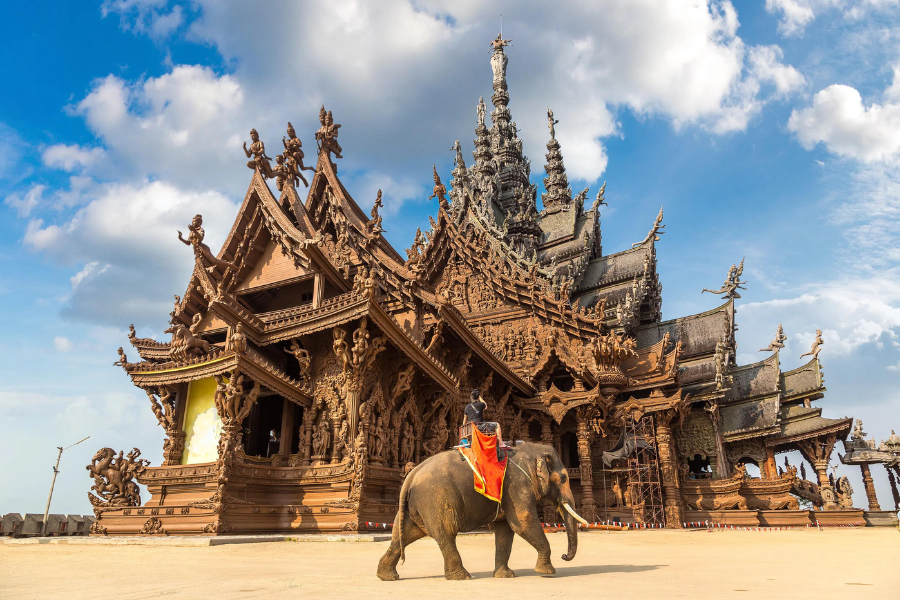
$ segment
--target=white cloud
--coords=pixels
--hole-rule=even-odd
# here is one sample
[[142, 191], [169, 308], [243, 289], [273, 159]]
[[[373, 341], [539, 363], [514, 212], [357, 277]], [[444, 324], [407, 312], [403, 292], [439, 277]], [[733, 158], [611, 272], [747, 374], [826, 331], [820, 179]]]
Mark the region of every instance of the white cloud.
[[28, 217], [34, 209], [40, 202], [46, 186], [42, 185], [34, 185], [23, 197], [18, 194], [11, 194], [5, 198], [4, 203], [15, 211], [19, 217]]
[[136, 321], [156, 322], [168, 312], [168, 301], [174, 293], [182, 294], [193, 265], [193, 255], [177, 238], [176, 230], [184, 231], [194, 214], [203, 213], [208, 245], [216, 252], [230, 229], [237, 206], [223, 195], [215, 192], [190, 192], [159, 181], [140, 184], [106, 184], [99, 187], [97, 194], [71, 217], [57, 224], [32, 219], [26, 230], [23, 243], [32, 250], [42, 252], [65, 264], [82, 265], [78, 273], [71, 277], [72, 294], [64, 313], [94, 322], [121, 327], [124, 323]]
[[[544, 114], [549, 103], [562, 121], [559, 131], [571, 178], [593, 181], [601, 176], [607, 161], [601, 138], [620, 133], [612, 111], [622, 106], [644, 115], [660, 115], [679, 127], [700, 124], [716, 134], [742, 130], [770, 97], [760, 93], [760, 83], [772, 83], [779, 98], [794, 90], [803, 79], [791, 66], [782, 65], [778, 47], [748, 48], [737, 34], [738, 15], [729, 1], [608, 0], [579, 2], [569, 10], [548, 11], [542, 2], [513, 2], [494, 5], [440, 1], [412, 3], [396, 1], [370, 5], [347, 0], [282, 7], [276, 20], [250, 4], [198, 2], [198, 16], [189, 26], [192, 35], [211, 43], [236, 68], [233, 74], [220, 77], [195, 67], [177, 67], [172, 75], [133, 84], [107, 77], [79, 107], [96, 133], [135, 162], [185, 187], [192, 176], [211, 174], [210, 162], [228, 166], [215, 174], [223, 183], [232, 181], [250, 115], [271, 149], [286, 120], [293, 120], [302, 139], [311, 137], [319, 105], [324, 102], [343, 126], [348, 167], [378, 170], [398, 180], [397, 164], [418, 165], [426, 182], [426, 169], [451, 141], [472, 136], [474, 107], [478, 95], [490, 96], [487, 42], [495, 33], [489, 23], [501, 11], [515, 46], [508, 50], [511, 109], [538, 169], [547, 139]], [[114, 2], [104, 6], [134, 23], [164, 9], [153, 3]], [[211, 110], [192, 110], [190, 100], [206, 89], [211, 97], [232, 99]], [[269, 39], [294, 39], [293, 51], [272, 55]], [[179, 127], [170, 122], [177, 112], [187, 116]], [[195, 118], [211, 115], [206, 125], [194, 124]]]
[[70, 172], [80, 168], [88, 167], [96, 163], [105, 156], [105, 151], [101, 148], [97, 147], [91, 148], [84, 148], [78, 145], [57, 144], [46, 148], [43, 152], [42, 157], [43, 163], [47, 166], [61, 169]]
[[62, 353], [66, 353], [71, 351], [74, 346], [71, 340], [65, 337], [55, 336], [53, 341], [56, 352]]
[[[803, 146], [810, 150], [819, 143], [824, 143], [830, 151], [838, 155], [866, 161], [878, 161], [892, 158], [900, 149], [900, 103], [886, 102], [882, 104], [872, 103], [866, 107], [858, 90], [845, 85], [835, 84], [822, 90], [815, 95], [812, 106], [799, 110], [793, 110], [787, 128], [795, 133]], [[894, 86], [889, 89], [894, 93]], [[895, 86], [897, 81], [895, 73]]]
[[820, 14], [833, 9], [839, 10], [843, 18], [847, 20], [857, 20], [863, 17], [870, 11], [882, 11], [897, 6], [899, 0], [766, 0], [766, 11], [779, 16], [778, 31], [785, 36], [798, 36], [803, 34], [806, 27]]

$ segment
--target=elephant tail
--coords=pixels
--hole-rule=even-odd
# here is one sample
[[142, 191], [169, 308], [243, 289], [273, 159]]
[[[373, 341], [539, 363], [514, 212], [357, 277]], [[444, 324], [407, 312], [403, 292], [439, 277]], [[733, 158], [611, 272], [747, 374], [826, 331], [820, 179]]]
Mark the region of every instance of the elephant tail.
[[410, 485], [412, 478], [412, 471], [406, 477], [401, 488], [398, 510], [396, 519], [398, 538], [398, 542], [400, 546], [400, 554], [401, 564], [405, 564], [405, 547], [403, 541], [402, 525], [405, 519], [410, 489]]

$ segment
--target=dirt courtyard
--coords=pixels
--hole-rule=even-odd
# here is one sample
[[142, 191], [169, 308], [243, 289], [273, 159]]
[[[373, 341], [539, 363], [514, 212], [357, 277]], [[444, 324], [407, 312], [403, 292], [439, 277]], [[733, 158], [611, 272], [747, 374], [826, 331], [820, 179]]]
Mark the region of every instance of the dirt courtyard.
[[435, 543], [427, 538], [408, 547], [406, 564], [398, 566], [401, 581], [384, 583], [375, 577], [376, 564], [389, 542], [283, 542], [200, 547], [152, 546], [20, 545], [0, 544], [0, 599], [62, 599], [113, 598], [123, 600], [164, 597], [214, 599], [249, 598], [513, 598], [754, 598], [781, 599], [866, 598], [870, 600], [900, 597], [900, 534], [894, 528], [849, 530], [737, 531], [659, 531], [593, 532], [580, 534], [578, 556], [568, 564], [559, 558], [566, 546], [565, 533], [550, 534], [556, 577], [540, 577], [532, 570], [537, 553], [524, 541], [516, 537], [510, 562], [518, 577], [514, 579], [493, 579], [493, 535], [459, 537], [459, 549], [473, 581], [444, 581], [441, 555]]

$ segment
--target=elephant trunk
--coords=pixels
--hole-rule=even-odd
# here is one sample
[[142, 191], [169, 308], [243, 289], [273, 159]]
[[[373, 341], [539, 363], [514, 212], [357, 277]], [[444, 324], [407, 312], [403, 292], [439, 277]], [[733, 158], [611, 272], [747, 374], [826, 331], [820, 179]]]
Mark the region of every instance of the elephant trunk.
[[[574, 512], [574, 498], [570, 489], [563, 490], [559, 510], [560, 514], [565, 518], [568, 546], [567, 552], [561, 558], [566, 561], [571, 561], [576, 556], [578, 541], [578, 534], [577, 530], [578, 524]], [[565, 487], [568, 488], [568, 483]]]

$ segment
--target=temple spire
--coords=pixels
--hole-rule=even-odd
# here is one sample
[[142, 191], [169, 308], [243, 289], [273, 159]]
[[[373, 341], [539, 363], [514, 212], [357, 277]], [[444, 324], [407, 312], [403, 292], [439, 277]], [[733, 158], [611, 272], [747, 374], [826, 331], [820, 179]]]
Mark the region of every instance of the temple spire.
[[554, 118], [553, 111], [548, 108], [547, 115], [551, 138], [547, 144], [548, 151], [546, 155], [547, 162], [545, 169], [547, 176], [543, 179], [546, 192], [542, 194], [542, 201], [545, 209], [571, 203], [572, 197], [571, 190], [568, 186], [568, 182], [559, 143], [555, 136], [555, 125], [560, 122]]

